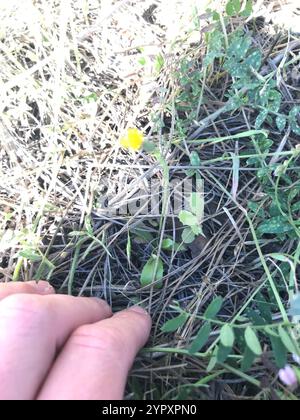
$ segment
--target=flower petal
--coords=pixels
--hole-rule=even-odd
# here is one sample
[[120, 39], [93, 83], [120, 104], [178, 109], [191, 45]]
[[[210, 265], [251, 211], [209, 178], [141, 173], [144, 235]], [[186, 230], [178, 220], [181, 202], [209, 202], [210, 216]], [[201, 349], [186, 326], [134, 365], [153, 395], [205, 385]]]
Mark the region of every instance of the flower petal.
[[298, 355], [294, 354], [292, 356], [294, 361], [299, 365], [300, 365], [300, 357]]
[[140, 149], [142, 146], [144, 139], [144, 137], [141, 131], [136, 128], [129, 128], [127, 131], [127, 135], [120, 140], [120, 144], [124, 147], [128, 149], [131, 149], [136, 151]]
[[296, 386], [298, 382], [297, 377], [295, 372], [292, 368], [291, 366], [287, 365], [285, 368], [280, 370], [279, 373], [279, 377], [282, 382], [286, 385], [290, 387], [292, 387]]

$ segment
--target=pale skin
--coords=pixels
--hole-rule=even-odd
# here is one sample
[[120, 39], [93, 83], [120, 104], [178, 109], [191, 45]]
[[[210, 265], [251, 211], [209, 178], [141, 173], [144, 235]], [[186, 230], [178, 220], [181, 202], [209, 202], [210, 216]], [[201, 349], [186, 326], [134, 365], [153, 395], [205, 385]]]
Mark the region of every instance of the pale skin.
[[0, 283], [0, 400], [81, 400], [94, 400], [123, 399], [128, 373], [138, 352], [145, 344], [149, 336], [151, 325], [150, 316], [141, 308], [135, 307], [113, 314], [110, 307], [103, 300], [90, 298], [56, 295], [53, 288], [46, 282]]

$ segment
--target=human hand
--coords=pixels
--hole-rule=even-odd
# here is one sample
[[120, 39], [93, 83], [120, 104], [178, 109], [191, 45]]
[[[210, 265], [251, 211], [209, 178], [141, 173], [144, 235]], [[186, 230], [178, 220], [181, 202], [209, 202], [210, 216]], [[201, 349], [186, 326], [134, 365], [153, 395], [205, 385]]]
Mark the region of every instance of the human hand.
[[57, 400], [93, 400], [122, 399], [129, 370], [139, 349], [144, 346], [150, 333], [151, 319], [143, 309], [134, 307], [113, 315], [109, 306], [100, 299], [55, 295], [54, 289], [45, 282], [10, 283], [0, 283], [0, 400]]

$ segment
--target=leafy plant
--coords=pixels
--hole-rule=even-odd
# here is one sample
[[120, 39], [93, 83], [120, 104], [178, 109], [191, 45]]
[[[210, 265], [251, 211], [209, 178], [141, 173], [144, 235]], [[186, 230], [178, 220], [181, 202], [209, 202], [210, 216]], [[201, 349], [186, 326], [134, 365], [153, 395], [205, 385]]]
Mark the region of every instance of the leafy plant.
[[[278, 241], [282, 242], [289, 238], [298, 238], [300, 235], [299, 214], [300, 204], [300, 185], [292, 180], [299, 178], [299, 169], [291, 169], [298, 157], [299, 152], [295, 149], [289, 159], [281, 163], [274, 166], [267, 166], [262, 170], [258, 170], [257, 176], [265, 194], [260, 201], [247, 203], [253, 217], [257, 219], [258, 225], [257, 231], [259, 238], [268, 235], [274, 235]], [[264, 146], [259, 145], [262, 152], [269, 151], [271, 142]], [[258, 166], [262, 165], [257, 158], [247, 162]], [[274, 173], [276, 176], [274, 185]]]
[[164, 271], [162, 259], [157, 256], [158, 255], [152, 254], [150, 258], [144, 266], [141, 273], [141, 277], [140, 279], [142, 287], [148, 286], [152, 284], [153, 283], [155, 283], [155, 287], [159, 288], [163, 286], [162, 285], [161, 279], [163, 278], [163, 271]]
[[191, 211], [183, 210], [179, 213], [179, 220], [185, 227], [182, 233], [182, 241], [187, 244], [192, 243], [199, 234], [203, 235], [202, 225], [202, 221], [204, 214], [204, 198], [202, 193], [196, 192], [191, 194], [189, 203]]
[[[195, 316], [201, 323], [201, 324], [195, 336], [187, 346], [188, 353], [200, 357], [210, 357], [210, 363], [208, 364], [207, 371], [211, 371], [215, 366], [233, 357], [239, 361], [240, 368], [245, 372], [249, 370], [256, 359], [261, 357], [264, 351], [262, 343], [266, 343], [266, 337], [268, 340], [268, 345], [273, 351], [275, 363], [279, 370], [286, 365], [288, 352], [293, 355], [300, 356], [300, 351], [298, 343], [293, 337], [291, 332], [294, 327], [292, 324], [278, 323], [272, 323], [271, 308], [264, 299], [262, 295], [258, 294], [257, 301], [257, 311], [247, 309], [246, 317], [240, 317], [241, 322], [237, 320], [231, 323], [221, 321], [218, 316], [223, 305], [223, 299], [219, 297], [215, 298], [208, 306], [203, 316]], [[178, 316], [169, 320], [161, 327], [161, 331], [168, 333], [172, 333], [184, 326], [192, 314], [182, 310], [177, 306]], [[292, 305], [291, 311], [295, 314], [295, 308], [298, 307], [298, 297]], [[213, 345], [208, 348], [208, 342], [212, 340], [212, 333], [218, 330], [218, 335], [214, 334]], [[199, 353], [205, 348], [209, 350], [200, 355]]]

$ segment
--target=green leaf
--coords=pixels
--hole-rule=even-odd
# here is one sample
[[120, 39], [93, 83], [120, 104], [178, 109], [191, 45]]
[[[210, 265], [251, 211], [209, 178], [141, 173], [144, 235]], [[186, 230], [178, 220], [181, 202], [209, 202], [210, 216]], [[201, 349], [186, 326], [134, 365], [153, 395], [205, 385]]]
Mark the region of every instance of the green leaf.
[[195, 167], [199, 167], [201, 163], [200, 157], [199, 156], [197, 152], [196, 151], [192, 151], [190, 155], [190, 164]]
[[265, 319], [260, 316], [257, 312], [250, 308], [250, 309], [248, 308], [246, 312], [249, 319], [252, 321], [253, 325], [258, 326], [262, 326], [266, 324]]
[[19, 256], [23, 257], [29, 260], [34, 262], [38, 262], [42, 260], [42, 256], [39, 254], [33, 249], [27, 249], [19, 252]]
[[300, 126], [299, 126], [297, 118], [300, 112], [300, 106], [296, 106], [290, 111], [289, 115], [289, 119], [291, 127], [292, 130], [295, 134], [300, 135]]
[[181, 236], [184, 243], [188, 244], [192, 243], [195, 239], [195, 235], [192, 229], [193, 228], [188, 227], [184, 229]]
[[258, 216], [264, 218], [265, 216], [265, 212], [263, 208], [259, 203], [251, 201], [248, 202], [248, 207], [253, 213], [257, 213]]
[[281, 340], [279, 337], [269, 336], [271, 343], [272, 348], [276, 364], [279, 369], [281, 369], [285, 367], [287, 363], [287, 353], [286, 349]]
[[293, 340], [287, 332], [286, 329], [285, 331], [281, 325], [278, 329], [279, 335], [281, 339], [283, 344], [290, 353], [297, 354], [298, 356], [298, 350]]
[[240, 323], [247, 323], [249, 320], [247, 316], [245, 316], [239, 315], [241, 316], [237, 316], [236, 321]]
[[245, 61], [245, 64], [248, 66], [253, 68], [257, 71], [258, 71], [262, 63], [262, 54], [259, 50], [255, 50], [249, 55]]
[[93, 234], [92, 221], [90, 216], [86, 216], [84, 220], [85, 230], [86, 228], [87, 233], [91, 236], [93, 236]]
[[83, 236], [87, 236], [87, 232], [85, 231], [73, 231], [67, 234], [69, 235], [67, 236], [72, 237]]
[[292, 212], [294, 213], [300, 210], [300, 201], [292, 205]]
[[203, 236], [203, 231], [201, 226], [197, 226], [195, 225], [190, 228], [194, 234], [194, 235], [198, 235], [202, 234]]
[[138, 60], [139, 64], [143, 66], [146, 64], [146, 58], [144, 57], [140, 57]]
[[[142, 287], [150, 285], [154, 282], [161, 280], [163, 277], [163, 270], [164, 272], [163, 264], [162, 260], [157, 256], [153, 254], [143, 268], [140, 280]], [[157, 288], [162, 287], [161, 281], [155, 285]]]
[[208, 340], [211, 333], [211, 324], [209, 323], [205, 323], [202, 328], [198, 332], [196, 337], [192, 343], [190, 349], [189, 348], [189, 353], [193, 354], [200, 351], [204, 347]]
[[155, 151], [157, 147], [155, 143], [151, 141], [147, 140], [144, 140], [143, 145], [143, 150], [148, 153], [151, 153]]
[[248, 347], [256, 356], [261, 356], [262, 354], [262, 348], [259, 341], [257, 336], [253, 329], [251, 327], [247, 327], [245, 333], [245, 340]]
[[274, 142], [270, 139], [265, 137], [266, 136], [258, 136], [257, 143], [261, 152], [269, 152], [270, 149]]
[[247, 347], [246, 348], [243, 357], [241, 365], [241, 368], [243, 372], [247, 372], [250, 369], [254, 362], [257, 356]]
[[49, 280], [51, 277], [52, 273], [55, 268], [55, 265], [50, 261], [47, 258], [43, 257], [43, 259], [39, 265], [39, 266], [33, 278], [33, 280], [39, 281], [41, 278]]
[[186, 244], [180, 243], [175, 242], [174, 247], [175, 252], [183, 252], [187, 250], [186, 246], [184, 245]]
[[274, 217], [281, 216], [281, 215], [278, 205], [274, 202], [272, 202], [271, 206], [269, 208], [269, 213], [271, 217]]
[[192, 213], [196, 216], [197, 220], [198, 225], [202, 220], [204, 216], [204, 194], [203, 194], [199, 192], [192, 192], [190, 196], [190, 208], [192, 212]]
[[98, 98], [97, 94], [94, 92], [92, 92], [92, 93], [83, 97], [82, 99], [88, 103], [97, 102]]
[[135, 236], [136, 234], [136, 239], [137, 239], [143, 243], [147, 243], [152, 242], [154, 238], [150, 232], [142, 228], [134, 228], [130, 230]]
[[296, 317], [300, 316], [300, 294], [297, 294], [293, 299], [291, 303], [291, 306], [289, 311], [289, 315], [292, 316], [296, 316]]
[[228, 16], [234, 16], [235, 14], [234, 8], [233, 7], [232, 2], [231, 0], [227, 3], [226, 8], [226, 12]]
[[291, 262], [289, 258], [283, 254], [277, 253], [271, 253], [273, 254], [269, 254], [272, 258], [282, 262], [286, 262], [290, 263]]
[[218, 54], [220, 54], [222, 50], [224, 39], [224, 34], [218, 29], [214, 31], [209, 33], [209, 42], [208, 40], [209, 47], [209, 51]]
[[230, 354], [232, 350], [232, 347], [226, 347], [221, 344], [220, 344], [218, 348], [217, 357], [218, 362], [220, 363], [224, 363]]
[[215, 367], [218, 361], [217, 356], [219, 348], [217, 345], [214, 350], [211, 358], [206, 370], [208, 373], [212, 371]]
[[275, 217], [270, 218], [272, 219], [267, 220], [259, 225], [258, 229], [261, 234], [279, 234], [289, 232], [293, 230], [294, 228], [288, 221], [285, 216], [277, 216]]
[[172, 239], [168, 238], [162, 241], [162, 249], [165, 250], [172, 250], [175, 245], [174, 241]]
[[247, 0], [244, 10], [242, 12], [242, 16], [244, 17], [248, 17], [252, 14], [253, 10], [253, 1], [251, 0]]
[[220, 334], [220, 340], [223, 346], [231, 349], [233, 347], [235, 339], [235, 336], [233, 328], [228, 324], [225, 324], [222, 328]]
[[233, 16], [238, 15], [241, 9], [241, 4], [240, 0], [229, 0], [229, 1], [226, 6], [226, 12], [229, 16]]
[[221, 53], [210, 52], [208, 53], [207, 53], [204, 59], [203, 63], [206, 67], [212, 64], [216, 58], [222, 58], [223, 56], [223, 54]]
[[211, 319], [213, 320], [217, 316], [221, 309], [223, 304], [223, 298], [219, 297], [217, 297], [210, 303], [204, 314], [204, 317], [207, 319]]
[[185, 210], [182, 210], [179, 214], [179, 218], [180, 222], [184, 225], [191, 226], [196, 225], [198, 224], [198, 220], [197, 217], [190, 212]]
[[269, 110], [274, 112], [278, 112], [280, 108], [282, 100], [282, 96], [280, 92], [274, 89], [272, 89], [269, 93], [268, 104], [268, 108]]
[[128, 231], [127, 243], [126, 248], [126, 252], [128, 261], [130, 261], [131, 257], [131, 240], [129, 232]]
[[266, 322], [266, 323], [271, 324], [272, 324], [272, 319], [271, 306], [272, 306], [264, 297], [261, 293], [258, 293], [257, 295], [256, 304], [260, 313], [260, 314]]
[[265, 327], [264, 328], [264, 332], [270, 337], [272, 337], [279, 338], [278, 334], [274, 331], [274, 329], [267, 326]]
[[[298, 185], [291, 189], [288, 195], [288, 199], [289, 203], [292, 203], [295, 198], [298, 197], [300, 190], [300, 186]], [[290, 184], [291, 181], [289, 177], [286, 180], [286, 182]]]
[[184, 325], [189, 317], [190, 316], [186, 313], [181, 313], [181, 314], [174, 318], [169, 320], [161, 327], [161, 331], [165, 333], [173, 332]]
[[164, 57], [160, 54], [159, 53], [156, 57], [155, 64], [155, 70], [159, 73], [163, 67], [164, 65]]
[[255, 129], [257, 129], [257, 130], [261, 128], [267, 117], [269, 112], [268, 110], [264, 110], [260, 112], [260, 113], [257, 117], [255, 123]]
[[252, 42], [251, 37], [245, 35], [240, 31], [236, 31], [230, 36], [230, 40], [227, 55], [227, 62], [226, 66], [231, 72], [235, 72], [238, 68], [237, 75], [239, 78], [244, 75], [238, 73], [242, 68], [246, 73], [247, 69], [244, 64], [238, 65], [241, 60], [245, 59], [250, 47]]

